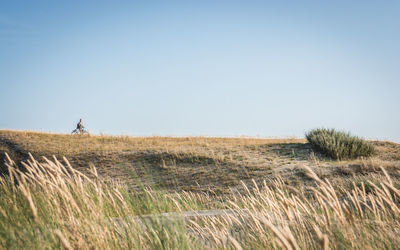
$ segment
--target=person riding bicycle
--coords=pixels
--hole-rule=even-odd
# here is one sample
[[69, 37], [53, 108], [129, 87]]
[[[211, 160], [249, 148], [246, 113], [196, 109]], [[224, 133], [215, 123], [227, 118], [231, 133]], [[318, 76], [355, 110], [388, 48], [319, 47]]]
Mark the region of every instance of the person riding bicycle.
[[83, 125], [82, 120], [81, 118], [78, 124], [77, 123], [77, 128], [76, 129], [80, 131], [81, 134], [83, 131], [84, 126]]
[[86, 134], [89, 135], [89, 131], [83, 126], [82, 120], [81, 118], [79, 122], [76, 126], [76, 130], [75, 128], [71, 133], [72, 134], [78, 134], [78, 133], [82, 135], [82, 134]]

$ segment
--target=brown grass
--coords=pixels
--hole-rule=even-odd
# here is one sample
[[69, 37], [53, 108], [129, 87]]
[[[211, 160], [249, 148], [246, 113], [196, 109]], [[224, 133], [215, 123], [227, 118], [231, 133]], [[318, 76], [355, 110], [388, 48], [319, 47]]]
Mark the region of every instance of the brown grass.
[[[381, 166], [385, 168], [394, 177], [399, 176], [400, 162], [400, 145], [389, 142], [372, 142], [377, 150], [377, 155], [368, 159], [362, 159], [347, 161], [334, 161], [326, 158], [313, 151], [305, 139], [222, 138], [192, 137], [179, 138], [171, 137], [138, 137], [116, 136], [87, 136], [14, 131], [0, 131], [0, 157], [4, 157], [3, 152], [7, 152], [17, 162], [27, 159], [30, 151], [35, 158], [40, 159], [43, 155], [51, 159], [53, 155], [58, 158], [67, 157], [73, 166], [80, 171], [90, 175], [90, 165], [96, 166], [97, 173], [105, 179], [122, 181], [130, 184], [133, 188], [137, 187], [137, 179], [149, 186], [176, 191], [184, 190], [189, 191], [203, 191], [212, 190], [217, 193], [229, 192], [229, 188], [243, 189], [239, 182], [243, 181], [248, 184], [254, 179], [257, 183], [279, 176], [287, 183], [302, 190], [311, 181], [304, 173], [303, 166], [309, 166], [320, 177], [349, 186], [354, 177], [356, 181], [369, 180], [375, 182]], [[398, 184], [397, 177], [394, 185]]]
[[[360, 186], [352, 181], [352, 187], [348, 189], [336, 184], [336, 189], [329, 179], [320, 177], [310, 166], [302, 166], [304, 176], [312, 180], [306, 190], [297, 189], [287, 184], [283, 177], [274, 177], [259, 184], [253, 179], [249, 185], [241, 181], [242, 191], [230, 190], [223, 200], [223, 207], [232, 211], [221, 216], [209, 216], [194, 218], [187, 223], [180, 216], [164, 217], [153, 213], [190, 210], [196, 203], [206, 206], [209, 199], [208, 193], [177, 192], [174, 196], [167, 194], [161, 195], [147, 188], [138, 199], [132, 200], [136, 194], [127, 192], [126, 186], [116, 183], [107, 183], [98, 175], [95, 166], [90, 167], [91, 178], [73, 168], [65, 158], [63, 164], [56, 159], [38, 162], [30, 155], [23, 172], [8, 156], [5, 165], [9, 171], [9, 177], [0, 179], [0, 248], [57, 248], [76, 249], [119, 248], [162, 249], [197, 249], [201, 248], [222, 249], [228, 248], [277, 249], [326, 249], [330, 248], [349, 249], [395, 249], [400, 243], [398, 235], [400, 231], [400, 190], [388, 170], [380, 166], [379, 185], [371, 181], [362, 182]], [[141, 214], [136, 203], [150, 204], [153, 216], [148, 216], [148, 222], [134, 215]], [[365, 187], [370, 184], [370, 191]], [[161, 212], [155, 207], [162, 207]]]

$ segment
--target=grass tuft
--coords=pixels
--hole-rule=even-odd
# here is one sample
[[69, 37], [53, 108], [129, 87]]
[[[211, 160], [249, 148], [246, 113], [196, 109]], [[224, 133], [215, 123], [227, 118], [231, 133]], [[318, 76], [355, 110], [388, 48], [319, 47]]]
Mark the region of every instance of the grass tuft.
[[353, 136], [348, 133], [337, 131], [334, 129], [327, 129], [321, 128], [312, 130], [306, 133], [306, 138], [311, 145], [318, 151], [328, 156], [338, 160], [355, 159], [361, 157], [366, 157], [370, 156], [374, 154], [375, 150], [373, 145], [358, 137]]

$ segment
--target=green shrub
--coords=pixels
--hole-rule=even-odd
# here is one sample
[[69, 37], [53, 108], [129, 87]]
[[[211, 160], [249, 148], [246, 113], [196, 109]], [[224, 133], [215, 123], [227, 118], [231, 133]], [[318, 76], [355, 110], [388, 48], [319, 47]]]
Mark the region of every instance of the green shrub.
[[352, 159], [360, 157], [366, 157], [370, 156], [374, 154], [375, 150], [373, 145], [358, 137], [352, 136], [348, 133], [337, 131], [334, 129], [325, 129], [315, 129], [310, 131], [306, 134], [306, 138], [312, 145], [316, 150], [322, 153], [335, 159], [341, 160], [348, 159]]

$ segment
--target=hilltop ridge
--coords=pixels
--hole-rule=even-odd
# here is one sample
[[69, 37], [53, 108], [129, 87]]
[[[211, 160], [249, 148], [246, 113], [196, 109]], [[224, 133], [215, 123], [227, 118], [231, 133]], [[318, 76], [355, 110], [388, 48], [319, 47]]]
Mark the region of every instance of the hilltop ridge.
[[100, 175], [107, 179], [125, 182], [133, 187], [137, 186], [137, 180], [153, 186], [170, 190], [204, 191], [209, 190], [224, 192], [230, 188], [240, 186], [240, 181], [249, 182], [253, 179], [258, 182], [280, 175], [289, 185], [300, 186], [306, 182], [303, 166], [313, 167], [320, 176], [339, 181], [349, 181], [353, 178], [373, 178], [374, 172], [379, 171], [379, 166], [385, 167], [394, 174], [398, 174], [400, 167], [400, 145], [392, 142], [373, 141], [378, 153], [372, 158], [347, 161], [335, 161], [315, 152], [305, 139], [222, 138], [202, 137], [139, 137], [117, 136], [87, 136], [33, 132], [0, 130], [0, 160], [3, 165], [5, 153], [9, 154], [12, 159], [17, 162], [29, 160], [29, 152], [37, 159], [54, 157], [61, 159], [65, 156], [74, 168], [87, 173], [90, 165], [94, 165]]

